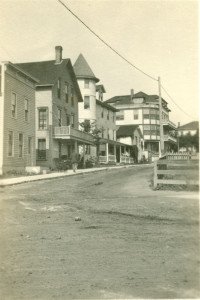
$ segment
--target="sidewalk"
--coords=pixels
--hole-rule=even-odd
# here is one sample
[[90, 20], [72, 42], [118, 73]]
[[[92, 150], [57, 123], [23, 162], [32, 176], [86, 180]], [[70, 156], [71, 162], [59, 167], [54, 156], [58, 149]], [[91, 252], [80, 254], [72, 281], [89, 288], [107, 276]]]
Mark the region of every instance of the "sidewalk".
[[97, 172], [107, 170], [116, 169], [127, 168], [135, 166], [139, 166], [137, 165], [123, 165], [125, 166], [106, 167], [97, 168], [85, 169], [78, 169], [76, 173], [73, 172], [73, 170], [69, 170], [62, 172], [56, 172], [48, 174], [43, 174], [27, 176], [10, 178], [0, 179], [0, 187], [2, 187], [12, 185], [29, 182], [33, 181], [50, 179], [55, 178], [61, 177], [78, 175], [88, 173]]

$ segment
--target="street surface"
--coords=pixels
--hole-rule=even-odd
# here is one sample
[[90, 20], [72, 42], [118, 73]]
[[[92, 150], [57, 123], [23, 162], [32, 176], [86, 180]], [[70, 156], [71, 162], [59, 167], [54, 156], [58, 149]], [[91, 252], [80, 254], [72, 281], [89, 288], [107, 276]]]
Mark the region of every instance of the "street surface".
[[0, 189], [0, 252], [1, 256], [0, 273], [0, 299], [93, 299], [164, 298], [199, 298], [199, 224], [198, 193], [192, 192], [154, 191], [149, 187], [153, 167], [140, 165], [125, 169], [105, 171], [77, 176], [60, 178], [5, 187]]

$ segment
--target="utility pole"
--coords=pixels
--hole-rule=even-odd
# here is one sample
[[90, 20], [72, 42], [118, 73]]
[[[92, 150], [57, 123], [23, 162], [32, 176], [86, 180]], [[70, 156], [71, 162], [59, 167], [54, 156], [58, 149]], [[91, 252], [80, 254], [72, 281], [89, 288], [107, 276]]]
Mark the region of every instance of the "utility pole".
[[159, 157], [161, 157], [164, 153], [164, 141], [163, 130], [162, 113], [162, 105], [161, 88], [161, 80], [159, 76], [158, 78], [158, 82], [159, 98], [159, 111], [160, 127], [160, 135], [159, 152]]

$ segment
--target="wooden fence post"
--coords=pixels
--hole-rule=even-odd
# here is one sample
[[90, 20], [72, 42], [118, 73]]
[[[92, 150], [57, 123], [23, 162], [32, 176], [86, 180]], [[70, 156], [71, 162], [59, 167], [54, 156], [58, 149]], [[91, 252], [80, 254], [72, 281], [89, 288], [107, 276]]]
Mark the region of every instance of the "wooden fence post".
[[157, 178], [158, 180], [157, 175], [157, 161], [155, 161], [154, 164], [154, 187], [156, 190], [157, 186]]

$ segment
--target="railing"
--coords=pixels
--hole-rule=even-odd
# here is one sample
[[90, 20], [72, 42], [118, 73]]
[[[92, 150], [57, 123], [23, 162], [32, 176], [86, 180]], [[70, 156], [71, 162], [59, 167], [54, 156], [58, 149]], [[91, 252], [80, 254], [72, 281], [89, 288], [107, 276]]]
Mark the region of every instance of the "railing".
[[164, 135], [163, 138], [164, 136], [164, 141], [167, 141], [172, 140], [173, 142], [177, 142], [177, 138], [175, 138], [175, 137], [168, 134], [169, 135]]
[[166, 153], [166, 158], [169, 160], [187, 160], [191, 159], [192, 155], [189, 153]]
[[107, 163], [107, 156], [99, 156], [99, 163]]
[[116, 156], [114, 155], [108, 155], [108, 161], [111, 162], [116, 162]]
[[124, 156], [121, 156], [120, 159], [120, 163], [130, 164], [135, 162], [134, 161], [133, 158]]
[[158, 184], [167, 185], [196, 185], [200, 184], [198, 178], [199, 174], [198, 170], [199, 162], [198, 160], [188, 160], [190, 159], [185, 160], [175, 159], [176, 160], [164, 159], [160, 159], [154, 163], [154, 188], [158, 188], [157, 187]]
[[164, 125], [168, 125], [175, 129], [176, 128], [176, 124], [169, 120], [166, 120], [162, 119], [162, 124]]
[[101, 163], [116, 162], [116, 156], [114, 155], [108, 155], [108, 159], [107, 161], [107, 156], [99, 156], [99, 162]]
[[75, 138], [75, 139], [83, 141], [83, 142], [92, 144], [94, 141], [94, 139], [92, 135], [79, 130], [71, 127], [72, 126], [61, 126], [59, 127], [54, 127], [54, 137], [57, 138], [67, 138], [65, 139]]

